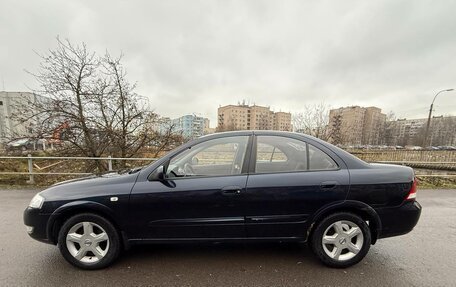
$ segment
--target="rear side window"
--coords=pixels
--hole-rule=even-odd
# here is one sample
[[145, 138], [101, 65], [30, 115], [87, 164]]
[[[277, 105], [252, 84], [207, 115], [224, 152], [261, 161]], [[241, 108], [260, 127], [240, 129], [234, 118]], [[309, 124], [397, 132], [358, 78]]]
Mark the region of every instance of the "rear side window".
[[255, 169], [256, 173], [296, 172], [297, 171], [322, 170], [331, 170], [336, 169], [339, 167], [332, 158], [319, 149], [305, 142], [287, 137], [277, 136], [258, 136], [257, 141], [256, 162]]
[[286, 162], [288, 159], [286, 155], [277, 147], [266, 143], [258, 143], [257, 150], [258, 150], [257, 155], [257, 161], [260, 162]]
[[338, 168], [338, 166], [331, 157], [330, 157], [325, 153], [312, 145], [308, 144], [309, 154], [309, 170], [333, 170]]
[[257, 136], [256, 172], [259, 173], [292, 172], [293, 171], [303, 171], [307, 170], [307, 158], [306, 143], [295, 139], [278, 136]]

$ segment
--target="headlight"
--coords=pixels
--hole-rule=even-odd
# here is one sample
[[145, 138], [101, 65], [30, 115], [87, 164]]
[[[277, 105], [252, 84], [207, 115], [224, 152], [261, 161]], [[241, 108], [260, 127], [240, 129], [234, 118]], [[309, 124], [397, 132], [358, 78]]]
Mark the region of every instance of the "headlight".
[[44, 197], [42, 197], [38, 192], [32, 199], [29, 205], [29, 207], [34, 208], [40, 209], [42, 206], [45, 200]]

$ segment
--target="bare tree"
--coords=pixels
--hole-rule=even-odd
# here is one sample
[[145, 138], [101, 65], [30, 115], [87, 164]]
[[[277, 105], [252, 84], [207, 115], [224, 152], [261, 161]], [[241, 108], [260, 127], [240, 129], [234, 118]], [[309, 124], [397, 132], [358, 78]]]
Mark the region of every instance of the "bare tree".
[[[28, 109], [19, 111], [16, 116], [23, 121], [34, 119], [39, 124], [39, 136], [48, 137], [57, 137], [69, 144], [65, 150], [65, 154], [75, 154], [93, 157], [99, 157], [110, 154], [121, 157], [132, 157], [143, 147], [158, 141], [163, 141], [161, 137], [170, 135], [166, 133], [158, 133], [154, 129], [159, 119], [158, 115], [149, 110], [147, 99], [135, 93], [136, 85], [130, 83], [126, 77], [126, 72], [121, 63], [121, 57], [113, 58], [108, 53], [103, 57], [99, 57], [94, 53], [89, 51], [85, 44], [79, 45], [74, 45], [67, 40], [63, 41], [57, 38], [57, 48], [49, 51], [46, 55], [41, 55], [41, 63], [37, 72], [32, 73], [40, 85], [40, 89], [34, 92], [44, 96], [42, 100], [29, 103]], [[96, 161], [96, 168], [101, 171], [107, 168], [100, 161]]]
[[236, 126], [233, 119], [230, 119], [232, 120], [228, 123], [223, 125], [218, 125], [216, 128], [216, 132], [234, 131], [239, 130]]
[[434, 146], [439, 146], [454, 145], [456, 142], [456, 117], [448, 116], [442, 116], [438, 117], [433, 117], [431, 124], [431, 144]]
[[[98, 128], [99, 111], [96, 99], [99, 95], [104, 95], [108, 85], [98, 71], [101, 64], [100, 59], [83, 44], [76, 47], [67, 40], [63, 41], [57, 38], [57, 48], [49, 51], [47, 55], [41, 55], [41, 62], [37, 73], [33, 73], [41, 88], [34, 92], [46, 96], [45, 100], [30, 104], [30, 110], [26, 113], [28, 117], [39, 118], [41, 123], [40, 133], [45, 134], [50, 132], [65, 123], [66, 128], [65, 132], [66, 136], [65, 140], [70, 143], [71, 148], [86, 156], [95, 157], [100, 157], [109, 145], [109, 141], [106, 133], [102, 133]], [[101, 162], [97, 161], [98, 170], [102, 170]]]
[[415, 135], [411, 137], [410, 134], [410, 127], [406, 127], [405, 130], [404, 136], [400, 139], [401, 141], [401, 145], [406, 146], [404, 145], [409, 145], [422, 146], [424, 142], [425, 138], [425, 127], [424, 125], [418, 129]]
[[396, 145], [398, 139], [394, 137], [396, 127], [397, 125], [395, 113], [391, 111], [387, 113], [386, 117], [386, 121], [384, 127], [384, 128], [379, 131], [379, 137], [380, 141], [382, 144], [391, 145]]
[[170, 150], [176, 147], [177, 147], [183, 143], [187, 141], [186, 140], [182, 134], [174, 132], [173, 127], [169, 127], [171, 128], [167, 128], [158, 136], [157, 136], [155, 141], [153, 141], [153, 147], [154, 145], [153, 152], [153, 157], [159, 157], [162, 153]]
[[[450, 146], [456, 144], [456, 116], [438, 116], [431, 119], [429, 139], [430, 139], [429, 145], [436, 146]], [[406, 144], [411, 144], [419, 146], [424, 142], [426, 128], [424, 124], [422, 127], [417, 130], [415, 135], [412, 137], [409, 136], [409, 131], [406, 127], [405, 133], [405, 137], [401, 140]]]
[[102, 108], [100, 110], [103, 119], [101, 129], [106, 130], [111, 143], [110, 153], [123, 158], [134, 156], [143, 147], [162, 135], [154, 132], [154, 126], [159, 120], [159, 116], [149, 110], [147, 99], [135, 93], [136, 84], [131, 84], [126, 77], [127, 73], [121, 62], [122, 56], [114, 58], [107, 53], [102, 60], [103, 71], [107, 76], [109, 83], [109, 89], [106, 97], [100, 94], [98, 105]]
[[331, 132], [330, 133], [330, 138], [332, 143], [336, 145], [340, 145], [345, 143], [344, 133], [342, 130], [342, 115], [340, 114], [336, 114], [338, 115], [335, 115], [330, 127]]
[[305, 133], [324, 140], [328, 140], [331, 136], [331, 132], [332, 130], [329, 125], [329, 107], [323, 103], [312, 105], [304, 105], [304, 111], [300, 113], [294, 114], [292, 118], [293, 126], [294, 130], [297, 132]]

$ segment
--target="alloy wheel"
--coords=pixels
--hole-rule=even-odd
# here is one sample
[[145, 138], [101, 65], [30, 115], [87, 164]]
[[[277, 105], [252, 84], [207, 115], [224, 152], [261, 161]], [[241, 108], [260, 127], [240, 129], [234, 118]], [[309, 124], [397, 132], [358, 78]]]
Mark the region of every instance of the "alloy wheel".
[[338, 261], [344, 261], [349, 260], [356, 256], [360, 252], [363, 245], [364, 239], [363, 233], [360, 227], [356, 224], [350, 221], [344, 220], [340, 221], [337, 221], [333, 223], [327, 228], [323, 234], [322, 240], [322, 244], [324, 252], [331, 258]]
[[109, 249], [109, 237], [105, 230], [99, 225], [94, 222], [80, 222], [71, 227], [66, 236], [66, 245], [69, 252], [74, 258], [84, 263], [96, 263], [105, 257]]

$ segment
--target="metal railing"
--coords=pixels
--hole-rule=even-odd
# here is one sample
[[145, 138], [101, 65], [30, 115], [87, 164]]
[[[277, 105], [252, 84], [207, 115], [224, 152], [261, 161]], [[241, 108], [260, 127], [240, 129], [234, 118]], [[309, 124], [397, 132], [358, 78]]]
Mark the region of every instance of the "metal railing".
[[[95, 174], [92, 172], [44, 172], [36, 171], [34, 167], [34, 161], [45, 160], [58, 160], [62, 161], [71, 160], [88, 160], [107, 161], [107, 172], [113, 171], [113, 161], [154, 161], [158, 158], [121, 158], [108, 156], [106, 157], [73, 157], [39, 156], [33, 156], [29, 154], [27, 157], [13, 156], [0, 156], [0, 160], [6, 159], [7, 160], [22, 160], [27, 161], [27, 171], [11, 172], [10, 171], [0, 172], [0, 175], [28, 175], [29, 178], [27, 183], [31, 184], [35, 184], [35, 175], [69, 175], [82, 176]], [[413, 166], [416, 164], [442, 164], [456, 166], [456, 162], [452, 162], [444, 161], [440, 162], [418, 161], [373, 161], [371, 162], [396, 164], [400, 165]], [[456, 177], [456, 174], [418, 174], [419, 177]]]
[[32, 156], [30, 153], [27, 157], [13, 156], [0, 156], [0, 160], [4, 159], [11, 160], [26, 160], [28, 164], [27, 165], [28, 171], [20, 172], [0, 172], [0, 175], [28, 175], [30, 179], [26, 182], [34, 185], [35, 181], [34, 175], [39, 175], [91, 175], [95, 173], [91, 172], [43, 172], [35, 171], [33, 161], [36, 160], [92, 160], [100, 161], [101, 160], [107, 162], [108, 172], [113, 171], [113, 161], [154, 161], [158, 158], [122, 158], [107, 156], [109, 157], [67, 157], [45, 156]]
[[421, 150], [417, 151], [411, 150], [347, 150], [347, 151], [363, 160], [370, 162], [375, 161], [405, 161], [409, 162], [413, 161], [432, 162], [456, 162], [456, 151], [452, 150]]

